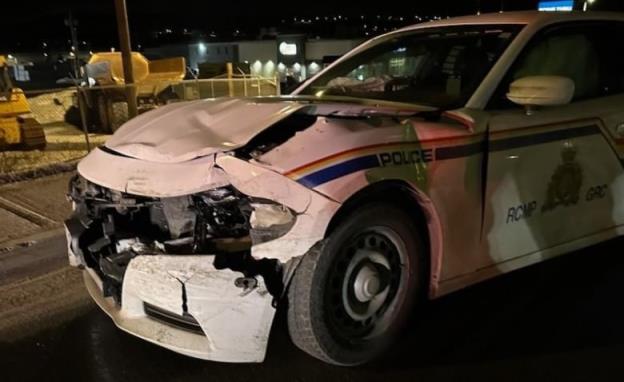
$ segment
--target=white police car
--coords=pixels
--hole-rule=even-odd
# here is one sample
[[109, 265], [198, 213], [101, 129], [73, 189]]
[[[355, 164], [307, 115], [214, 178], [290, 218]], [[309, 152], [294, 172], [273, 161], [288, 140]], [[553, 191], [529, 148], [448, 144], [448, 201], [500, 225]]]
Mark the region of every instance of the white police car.
[[616, 14], [523, 12], [466, 17], [421, 24], [369, 40], [299, 87], [293, 96], [280, 98], [207, 100], [167, 105], [128, 122], [103, 146], [83, 159], [70, 189], [75, 211], [66, 224], [71, 264], [85, 268], [85, 282], [93, 298], [121, 329], [171, 350], [203, 359], [232, 362], [262, 362], [276, 305], [288, 308], [288, 327], [295, 344], [316, 358], [339, 365], [358, 365], [381, 353], [395, 336], [419, 298], [434, 298], [488, 278], [623, 234], [624, 230], [624, 57], [614, 51], [614, 42], [624, 37], [624, 16]]

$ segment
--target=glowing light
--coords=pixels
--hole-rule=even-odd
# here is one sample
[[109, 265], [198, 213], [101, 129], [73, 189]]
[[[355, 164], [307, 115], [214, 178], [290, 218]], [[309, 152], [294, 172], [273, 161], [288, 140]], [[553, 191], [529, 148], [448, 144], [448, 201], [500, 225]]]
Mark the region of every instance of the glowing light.
[[198, 50], [201, 55], [205, 55], [207, 51], [207, 45], [202, 42], [201, 41], [198, 45]]
[[258, 74], [261, 72], [262, 68], [262, 63], [258, 60], [256, 60], [253, 64], [251, 68], [251, 69], [254, 73]]
[[273, 61], [272, 60], [268, 60], [264, 66], [264, 70], [263, 75], [266, 77], [270, 77], [274, 75], [275, 69], [275, 65]]
[[280, 43], [279, 48], [279, 50], [282, 55], [288, 56], [292, 56], [297, 55], [297, 45], [292, 43], [288, 43], [284, 41], [284, 42]]
[[[574, 7], [574, 0], [545, 0], [539, 2], [538, 7], [539, 11], [572, 11]], [[587, 2], [584, 3], [587, 4]]]
[[315, 62], [311, 62], [308, 67], [309, 69], [310, 74], [316, 74], [321, 69], [319, 65]]

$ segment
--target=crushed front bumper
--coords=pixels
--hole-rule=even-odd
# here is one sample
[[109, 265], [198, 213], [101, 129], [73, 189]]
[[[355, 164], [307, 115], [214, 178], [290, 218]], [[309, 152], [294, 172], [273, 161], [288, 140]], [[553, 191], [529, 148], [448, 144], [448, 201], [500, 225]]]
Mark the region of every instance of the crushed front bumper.
[[[85, 284], [92, 298], [112, 319], [119, 328], [131, 334], [179, 353], [201, 359], [224, 362], [262, 362], [265, 356], [270, 327], [275, 313], [271, 297], [260, 277], [255, 288], [244, 290], [234, 284], [241, 274], [230, 270], [217, 270], [205, 256], [182, 256], [154, 255], [135, 257], [128, 266], [123, 282], [121, 306], [117, 304], [112, 297], [104, 297], [101, 280], [95, 272], [87, 267], [84, 273]], [[165, 322], [151, 314], [152, 309], [145, 307], [155, 307], [176, 317], [191, 317], [200, 325], [201, 331], [194, 331], [170, 322]]]
[[[75, 213], [66, 221], [69, 259], [71, 265], [85, 269], [85, 282], [92, 297], [122, 330], [163, 347], [192, 357], [223, 362], [262, 362], [265, 356], [271, 325], [275, 312], [274, 304], [282, 298], [297, 257], [303, 256], [324, 237], [327, 226], [340, 204], [270, 169], [223, 154], [191, 161], [185, 164], [149, 163], [95, 149], [78, 167], [82, 181], [70, 194]], [[291, 219], [286, 224], [283, 219], [287, 214]]]

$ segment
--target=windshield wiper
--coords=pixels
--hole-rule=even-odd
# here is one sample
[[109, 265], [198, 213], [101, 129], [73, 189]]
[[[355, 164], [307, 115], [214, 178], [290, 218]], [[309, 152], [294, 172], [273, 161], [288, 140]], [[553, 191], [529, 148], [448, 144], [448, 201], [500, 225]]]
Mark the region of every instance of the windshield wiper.
[[444, 111], [442, 109], [419, 111], [402, 111], [390, 112], [385, 110], [363, 109], [359, 111], [350, 113], [349, 111], [337, 110], [324, 114], [314, 114], [328, 118], [357, 119], [365, 119], [378, 117], [381, 118], [406, 119], [413, 118], [422, 118], [427, 121], [439, 121]]

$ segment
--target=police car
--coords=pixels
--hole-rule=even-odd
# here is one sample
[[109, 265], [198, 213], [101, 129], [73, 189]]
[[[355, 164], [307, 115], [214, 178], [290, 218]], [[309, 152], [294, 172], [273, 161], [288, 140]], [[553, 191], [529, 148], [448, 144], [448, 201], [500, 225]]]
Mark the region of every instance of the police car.
[[623, 14], [522, 12], [466, 17], [419, 24], [367, 41], [302, 85], [291, 97], [207, 100], [170, 104], [128, 121], [102, 146], [83, 159], [69, 188], [75, 211], [66, 223], [70, 263], [84, 269], [84, 279], [91, 296], [122, 330], [179, 353], [202, 359], [229, 362], [262, 362], [277, 306], [288, 310], [288, 328], [294, 344], [314, 357], [338, 365], [361, 365], [385, 351], [421, 298], [433, 299], [488, 278], [621, 235], [624, 231], [624, 57], [613, 50], [613, 42], [624, 38]]

